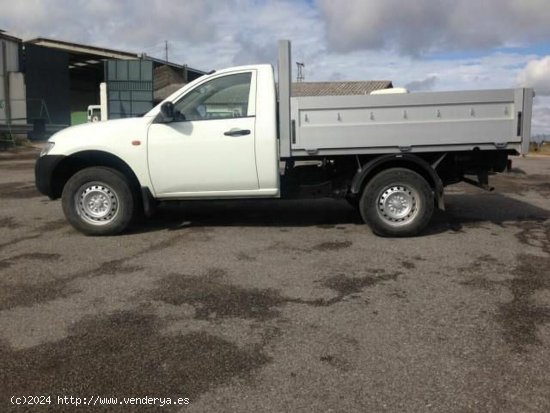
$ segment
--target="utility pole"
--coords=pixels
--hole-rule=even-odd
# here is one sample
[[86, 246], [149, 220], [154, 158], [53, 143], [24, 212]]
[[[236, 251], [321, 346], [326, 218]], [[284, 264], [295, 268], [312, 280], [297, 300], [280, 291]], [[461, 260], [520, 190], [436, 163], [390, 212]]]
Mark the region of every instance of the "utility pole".
[[297, 68], [297, 82], [303, 82], [305, 78], [303, 71], [304, 67], [305, 67], [305, 63], [301, 62], [296, 62]]
[[168, 59], [168, 42], [169, 41], [165, 40], [165, 60], [167, 63]]

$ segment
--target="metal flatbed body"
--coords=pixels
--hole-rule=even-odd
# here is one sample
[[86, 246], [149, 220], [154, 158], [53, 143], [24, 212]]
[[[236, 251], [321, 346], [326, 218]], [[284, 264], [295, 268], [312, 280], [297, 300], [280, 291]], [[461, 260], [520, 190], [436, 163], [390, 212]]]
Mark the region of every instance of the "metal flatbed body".
[[528, 151], [533, 90], [528, 88], [493, 90], [461, 91], [370, 95], [291, 97], [291, 61], [289, 41], [280, 41], [279, 46], [279, 152], [281, 158], [341, 155], [438, 152], [482, 150], [506, 150], [524, 154]]
[[530, 126], [523, 124], [525, 99], [533, 98], [530, 89], [498, 90], [441, 92], [381, 95], [304, 97], [291, 98], [291, 156], [336, 155], [363, 153], [379, 153], [460, 151], [478, 148], [482, 150], [514, 150], [522, 154], [523, 137]]

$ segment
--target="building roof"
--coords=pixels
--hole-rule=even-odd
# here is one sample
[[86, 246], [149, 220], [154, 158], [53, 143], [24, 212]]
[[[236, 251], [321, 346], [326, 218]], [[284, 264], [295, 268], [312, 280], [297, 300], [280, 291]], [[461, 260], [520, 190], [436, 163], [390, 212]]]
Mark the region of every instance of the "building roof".
[[[74, 57], [82, 56], [83, 58], [79, 65], [95, 59], [118, 59], [122, 60], [137, 59], [146, 59], [158, 64], [171, 66], [179, 69], [183, 69], [185, 65], [178, 64], [149, 56], [144, 53], [139, 53], [129, 52], [106, 48], [75, 43], [53, 39], [40, 37], [24, 42], [26, 43], [66, 51], [71, 55], [71, 64], [74, 64]], [[186, 70], [202, 75], [207, 72], [185, 66]]]
[[325, 82], [298, 82], [292, 84], [292, 96], [296, 97], [307, 96], [326, 96], [349, 95], [366, 95], [376, 90], [383, 89], [392, 88], [393, 86], [391, 81], [384, 80], [382, 81], [347, 81]]
[[22, 41], [22, 40], [8, 33], [7, 31], [0, 29], [0, 39], [4, 39], [19, 43], [23, 42]]
[[63, 50], [69, 52], [98, 55], [105, 58], [122, 59], [136, 59], [141, 57], [139, 54], [111, 49], [75, 43], [53, 39], [39, 37], [34, 39], [28, 40], [25, 43], [51, 48]]

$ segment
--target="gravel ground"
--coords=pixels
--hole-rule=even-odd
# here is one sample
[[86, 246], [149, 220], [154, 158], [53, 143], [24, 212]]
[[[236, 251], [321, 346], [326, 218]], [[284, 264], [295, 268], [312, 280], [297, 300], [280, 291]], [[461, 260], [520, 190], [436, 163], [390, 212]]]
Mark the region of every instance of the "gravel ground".
[[[76, 411], [295, 412], [550, 412], [550, 161], [550, 157], [516, 158], [512, 171], [491, 180], [496, 190], [490, 193], [460, 184], [447, 189], [447, 212], [438, 212], [425, 235], [413, 239], [385, 239], [374, 236], [345, 201], [271, 201], [191, 202], [163, 207], [155, 219], [118, 237], [85, 237], [66, 224], [58, 201], [50, 201], [36, 192], [33, 181], [34, 151], [0, 155], [0, 411], [72, 412]], [[189, 398], [185, 406], [74, 406], [57, 404], [57, 395], [98, 401], [95, 396]], [[50, 406], [11, 405], [12, 396], [51, 395]]]

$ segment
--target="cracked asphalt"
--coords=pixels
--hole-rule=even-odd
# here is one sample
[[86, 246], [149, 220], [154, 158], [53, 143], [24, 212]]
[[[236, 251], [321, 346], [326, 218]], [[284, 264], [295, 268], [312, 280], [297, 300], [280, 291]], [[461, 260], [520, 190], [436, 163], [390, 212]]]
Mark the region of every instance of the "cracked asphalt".
[[437, 212], [426, 234], [417, 238], [387, 239], [374, 236], [345, 201], [284, 201], [189, 202], [162, 207], [155, 219], [118, 237], [84, 237], [65, 222], [59, 201], [50, 201], [34, 190], [33, 171], [35, 152], [23, 151], [0, 156], [0, 411], [75, 412], [75, 406], [13, 406], [8, 402], [12, 395], [45, 395], [139, 397], [189, 397], [190, 404], [179, 407], [80, 406], [77, 411], [250, 412], [550, 412], [550, 157], [515, 158], [512, 171], [493, 178], [494, 192], [489, 193], [461, 184], [446, 189], [447, 212]]

